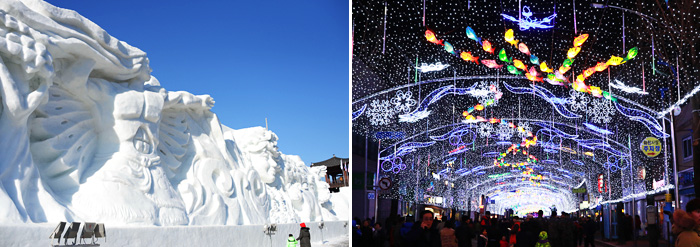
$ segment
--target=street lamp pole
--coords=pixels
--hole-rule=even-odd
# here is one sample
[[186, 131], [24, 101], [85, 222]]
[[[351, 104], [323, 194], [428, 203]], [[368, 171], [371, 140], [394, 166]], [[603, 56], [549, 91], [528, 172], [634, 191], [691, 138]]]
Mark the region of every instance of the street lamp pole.
[[648, 16], [642, 13], [635, 10], [632, 10], [616, 6], [610, 5], [601, 4], [597, 3], [592, 3], [591, 6], [595, 8], [613, 8], [629, 12], [634, 13], [643, 17], [646, 18], [653, 19], [651, 20], [657, 21], [655, 18], [651, 17]]
[[624, 8], [616, 6], [596, 3], [592, 3], [591, 6], [595, 8], [612, 8], [628, 12], [633, 13], [640, 16], [641, 17], [645, 20], [653, 27], [653, 25], [651, 21], [648, 20], [650, 19], [657, 23], [660, 23], [674, 32], [676, 32], [674, 28], [669, 26], [662, 22], [657, 22], [659, 21], [655, 18], [651, 17], [638, 11]]

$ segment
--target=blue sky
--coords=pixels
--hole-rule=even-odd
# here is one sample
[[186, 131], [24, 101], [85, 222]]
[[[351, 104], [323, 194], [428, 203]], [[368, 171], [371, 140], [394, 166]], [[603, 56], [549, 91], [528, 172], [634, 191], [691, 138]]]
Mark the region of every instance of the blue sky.
[[127, 0], [123, 1], [67, 0], [48, 0], [55, 6], [74, 10], [97, 24], [114, 37], [140, 49], [148, 54], [153, 74], [169, 92], [182, 90], [197, 94], [210, 94], [216, 102], [212, 109], [219, 117], [221, 123], [235, 129], [264, 125], [267, 117], [270, 130], [278, 135], [280, 152], [299, 155], [308, 165], [335, 156], [346, 158], [349, 153], [349, 6], [347, 1], [324, 0], [302, 1], [194, 1], [190, 0], [158, 1]]

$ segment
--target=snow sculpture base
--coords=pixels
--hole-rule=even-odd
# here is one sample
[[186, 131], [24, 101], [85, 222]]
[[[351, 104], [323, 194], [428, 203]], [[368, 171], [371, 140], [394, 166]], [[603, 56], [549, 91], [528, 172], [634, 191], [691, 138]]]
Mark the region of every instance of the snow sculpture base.
[[[270, 237], [263, 232], [265, 225], [225, 226], [182, 226], [160, 227], [151, 226], [129, 227], [114, 227], [105, 224], [107, 240], [100, 239], [97, 243], [102, 247], [117, 246], [254, 246], [267, 247], [272, 241], [272, 246], [286, 246], [287, 237], [291, 233], [296, 237], [299, 233], [299, 224], [277, 224], [277, 232]], [[6, 246], [47, 247], [51, 241], [47, 238], [56, 225], [42, 224], [19, 224], [17, 225], [0, 225], [0, 245]], [[320, 222], [306, 222], [306, 226], [310, 228], [312, 246], [322, 246], [322, 241], [328, 241], [333, 239], [348, 238], [348, 229], [351, 225], [344, 221], [329, 221], [324, 223], [322, 231], [319, 227]]]

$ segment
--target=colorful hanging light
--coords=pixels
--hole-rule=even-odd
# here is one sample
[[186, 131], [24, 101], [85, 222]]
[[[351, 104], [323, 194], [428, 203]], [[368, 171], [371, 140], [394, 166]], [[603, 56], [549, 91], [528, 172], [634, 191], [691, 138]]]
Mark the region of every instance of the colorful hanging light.
[[508, 29], [505, 34], [505, 40], [512, 45], [516, 46], [518, 44], [518, 40], [514, 40], [514, 34], [512, 29]]
[[510, 63], [511, 61], [512, 60], [508, 58], [506, 53], [505, 49], [501, 49], [499, 52], [499, 59], [504, 62]]
[[611, 56], [611, 57], [606, 63], [607, 65], [611, 65], [616, 66], [622, 63], [624, 63], [623, 58], [615, 56]]
[[567, 67], [571, 67], [571, 64], [572, 66], [574, 60], [571, 58], [566, 59], [563, 63], [562, 66]]
[[547, 66], [546, 62], [542, 62], [540, 65], [540, 69], [542, 72], [549, 73], [553, 72], [553, 70]]
[[539, 77], [529, 74], [531, 73], [527, 73], [525, 74], [528, 80], [532, 81], [539, 82], [543, 81], [543, 79]]
[[577, 47], [570, 48], [567, 53], [567, 57], [570, 59], [573, 59], [581, 50], [581, 48], [577, 46]]
[[471, 52], [462, 52], [460, 55], [461, 58], [466, 61], [470, 61], [476, 63], [478, 63], [478, 57], [472, 56]]
[[575, 47], [580, 47], [587, 39], [589, 35], [587, 34], [582, 34], [575, 38], [573, 43]]
[[519, 51], [521, 51], [523, 53], [530, 55], [530, 52], [528, 46], [523, 43], [519, 43], [518, 47]]
[[519, 71], [516, 67], [512, 65], [508, 65], [507, 68], [508, 71], [513, 74], [518, 75], [522, 74], [523, 73]]
[[495, 69], [503, 67], [505, 65], [500, 65], [494, 60], [481, 60], [481, 63], [490, 68], [494, 68]]
[[605, 70], [606, 68], [607, 70], [608, 65], [605, 63], [600, 62], [595, 66], [595, 70], [598, 72], [601, 72]]
[[487, 52], [492, 53], [494, 52], [494, 48], [492, 48], [492, 46], [490, 42], [486, 40], [483, 40], [482, 44], [482, 48]]
[[628, 51], [627, 57], [626, 55], [625, 60], [630, 60], [637, 56], [638, 52], [638, 48], [636, 47], [633, 48]]
[[438, 40], [434, 32], [430, 30], [426, 30], [425, 35], [426, 38], [429, 42], [440, 45], [443, 45], [443, 40]]
[[521, 69], [524, 71], [527, 71], [527, 68], [522, 61], [515, 59], [513, 59], [513, 64], [516, 68]]
[[467, 27], [466, 30], [467, 37], [471, 39], [476, 41], [481, 44], [482, 43], [480, 38], [476, 36], [475, 32], [474, 31], [471, 27]]
[[538, 75], [537, 71], [533, 65], [531, 68], [530, 66], [528, 73], [532, 75], [533, 76], [537, 77]]
[[446, 51], [452, 54], [456, 54], [455, 53], [453, 46], [450, 43], [445, 41], [444, 43], [444, 47]]

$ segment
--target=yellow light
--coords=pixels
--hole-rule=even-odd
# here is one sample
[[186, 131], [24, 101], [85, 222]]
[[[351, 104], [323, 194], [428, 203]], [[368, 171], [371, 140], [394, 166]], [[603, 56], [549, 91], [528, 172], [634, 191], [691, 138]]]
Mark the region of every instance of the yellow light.
[[567, 53], [567, 57], [570, 59], [574, 58], [580, 51], [581, 49], [581, 47], [577, 47], [570, 48]]
[[517, 68], [524, 70], [526, 70], [526, 66], [524, 65], [522, 61], [515, 59], [513, 61], [513, 65]]
[[611, 56], [611, 57], [606, 63], [607, 65], [611, 65], [616, 66], [622, 63], [623, 62], [623, 58], [615, 56]]
[[599, 98], [602, 97], [602, 92], [600, 88], [599, 87], [591, 86], [590, 89], [591, 94], [594, 96]]
[[553, 72], [553, 70], [549, 68], [548, 67], [546, 63], [547, 62], [542, 62], [540, 65], [540, 70], [543, 72]]

